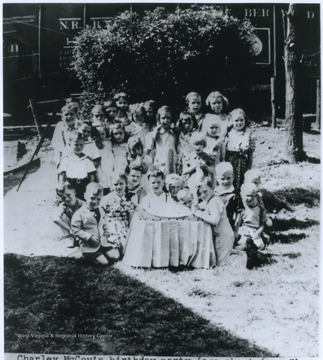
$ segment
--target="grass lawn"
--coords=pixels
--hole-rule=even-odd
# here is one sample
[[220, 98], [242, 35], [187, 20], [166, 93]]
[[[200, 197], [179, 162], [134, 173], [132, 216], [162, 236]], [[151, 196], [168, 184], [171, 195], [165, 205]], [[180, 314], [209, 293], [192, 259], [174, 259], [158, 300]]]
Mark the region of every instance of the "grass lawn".
[[138, 281], [121, 273], [117, 268], [98, 268], [86, 266], [81, 260], [46, 257], [30, 258], [7, 253], [4, 258], [5, 276], [4, 287], [5, 295], [5, 351], [30, 353], [123, 354], [209, 356], [213, 354], [230, 357], [245, 356], [259, 357], [275, 355], [231, 334], [222, 328], [215, 326], [182, 305]]

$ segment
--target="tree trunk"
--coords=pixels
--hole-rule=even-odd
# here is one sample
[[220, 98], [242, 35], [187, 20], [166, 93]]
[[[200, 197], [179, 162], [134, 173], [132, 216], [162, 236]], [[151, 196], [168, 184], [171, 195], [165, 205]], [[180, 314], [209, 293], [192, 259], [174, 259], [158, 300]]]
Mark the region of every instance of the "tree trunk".
[[287, 25], [285, 43], [285, 64], [286, 86], [286, 100], [285, 123], [286, 145], [286, 154], [290, 162], [294, 163], [303, 159], [303, 140], [301, 96], [299, 83], [300, 77], [300, 65], [299, 50], [297, 46], [297, 36], [295, 36], [295, 4], [290, 4], [287, 16]]

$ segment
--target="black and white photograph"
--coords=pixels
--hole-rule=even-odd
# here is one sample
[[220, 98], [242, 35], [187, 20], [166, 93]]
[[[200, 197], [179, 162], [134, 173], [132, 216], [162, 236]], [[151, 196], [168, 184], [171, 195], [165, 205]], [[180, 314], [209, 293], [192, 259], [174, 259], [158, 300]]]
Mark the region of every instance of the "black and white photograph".
[[199, 360], [246, 358], [319, 359], [323, 354], [320, 339], [320, 280], [322, 276], [320, 227], [321, 145], [320, 131], [321, 117], [321, 9], [320, 2], [133, 2], [8, 2], [2, 2], [3, 228], [3, 342], [5, 360]]

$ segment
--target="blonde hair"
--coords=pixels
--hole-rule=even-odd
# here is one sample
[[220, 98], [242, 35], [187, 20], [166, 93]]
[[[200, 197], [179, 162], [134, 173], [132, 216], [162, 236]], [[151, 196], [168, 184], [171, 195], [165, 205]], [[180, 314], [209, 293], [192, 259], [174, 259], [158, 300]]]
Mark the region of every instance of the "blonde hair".
[[177, 198], [179, 201], [192, 200], [193, 200], [193, 196], [190, 190], [188, 189], [190, 188], [186, 188], [179, 190], [179, 192], [177, 194]]
[[204, 148], [205, 146], [206, 148], [206, 139], [205, 135], [201, 132], [196, 131], [194, 132], [193, 132], [190, 139], [190, 143], [192, 146], [196, 144], [202, 144]]
[[190, 92], [186, 95], [185, 100], [188, 106], [189, 101], [193, 98], [199, 97], [202, 102], [202, 98], [200, 94], [196, 92]]
[[256, 169], [256, 168], [254, 169], [250, 169], [245, 172], [244, 177], [245, 182], [254, 182], [254, 180], [260, 180], [262, 175], [260, 169]]
[[253, 183], [249, 182], [244, 182], [241, 186], [240, 192], [242, 197], [243, 197], [249, 192], [253, 194], [256, 194], [258, 190], [257, 186]]
[[86, 187], [85, 194], [88, 194], [101, 195], [102, 197], [103, 193], [103, 187], [99, 184], [94, 182], [90, 182]]
[[170, 186], [175, 184], [180, 183], [181, 187], [185, 186], [184, 185], [184, 182], [181, 176], [177, 174], [173, 173], [168, 175], [167, 174], [165, 181], [165, 185], [167, 190], [169, 191]]
[[214, 114], [206, 114], [202, 124], [201, 131], [203, 133], [206, 135], [210, 127], [210, 126], [214, 124], [218, 126], [220, 133], [221, 124], [219, 116]]
[[229, 162], [220, 162], [220, 163], [216, 165], [215, 170], [217, 178], [218, 177], [222, 175], [224, 175], [228, 173], [233, 175], [233, 168], [231, 163]]
[[226, 112], [229, 106], [229, 102], [227, 98], [218, 91], [214, 91], [210, 93], [206, 99], [206, 105], [209, 106], [212, 100], [218, 98], [219, 96], [222, 100], [223, 106], [223, 112]]

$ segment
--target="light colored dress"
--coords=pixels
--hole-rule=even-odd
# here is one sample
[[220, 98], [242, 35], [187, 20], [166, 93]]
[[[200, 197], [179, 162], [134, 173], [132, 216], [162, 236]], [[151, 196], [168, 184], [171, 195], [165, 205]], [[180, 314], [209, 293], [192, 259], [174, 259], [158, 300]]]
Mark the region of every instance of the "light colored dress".
[[225, 208], [220, 198], [216, 196], [212, 196], [207, 202], [201, 202], [201, 208], [195, 211], [194, 215], [212, 225], [213, 237], [214, 244], [216, 256], [216, 264], [221, 265], [225, 264], [230, 255], [233, 248], [234, 240], [234, 234], [226, 214]]
[[106, 215], [106, 227], [109, 234], [109, 240], [113, 242], [121, 245], [123, 250], [125, 245], [128, 234], [129, 224], [129, 211], [130, 203], [126, 201], [125, 197], [120, 198], [115, 192], [112, 192], [107, 195], [103, 197], [100, 204], [104, 211]]
[[166, 175], [176, 172], [177, 159], [176, 148], [176, 137], [172, 130], [167, 131], [163, 128], [159, 128], [147, 134], [146, 139], [146, 146], [147, 150], [154, 152], [154, 158], [153, 163], [155, 167], [156, 167]]

